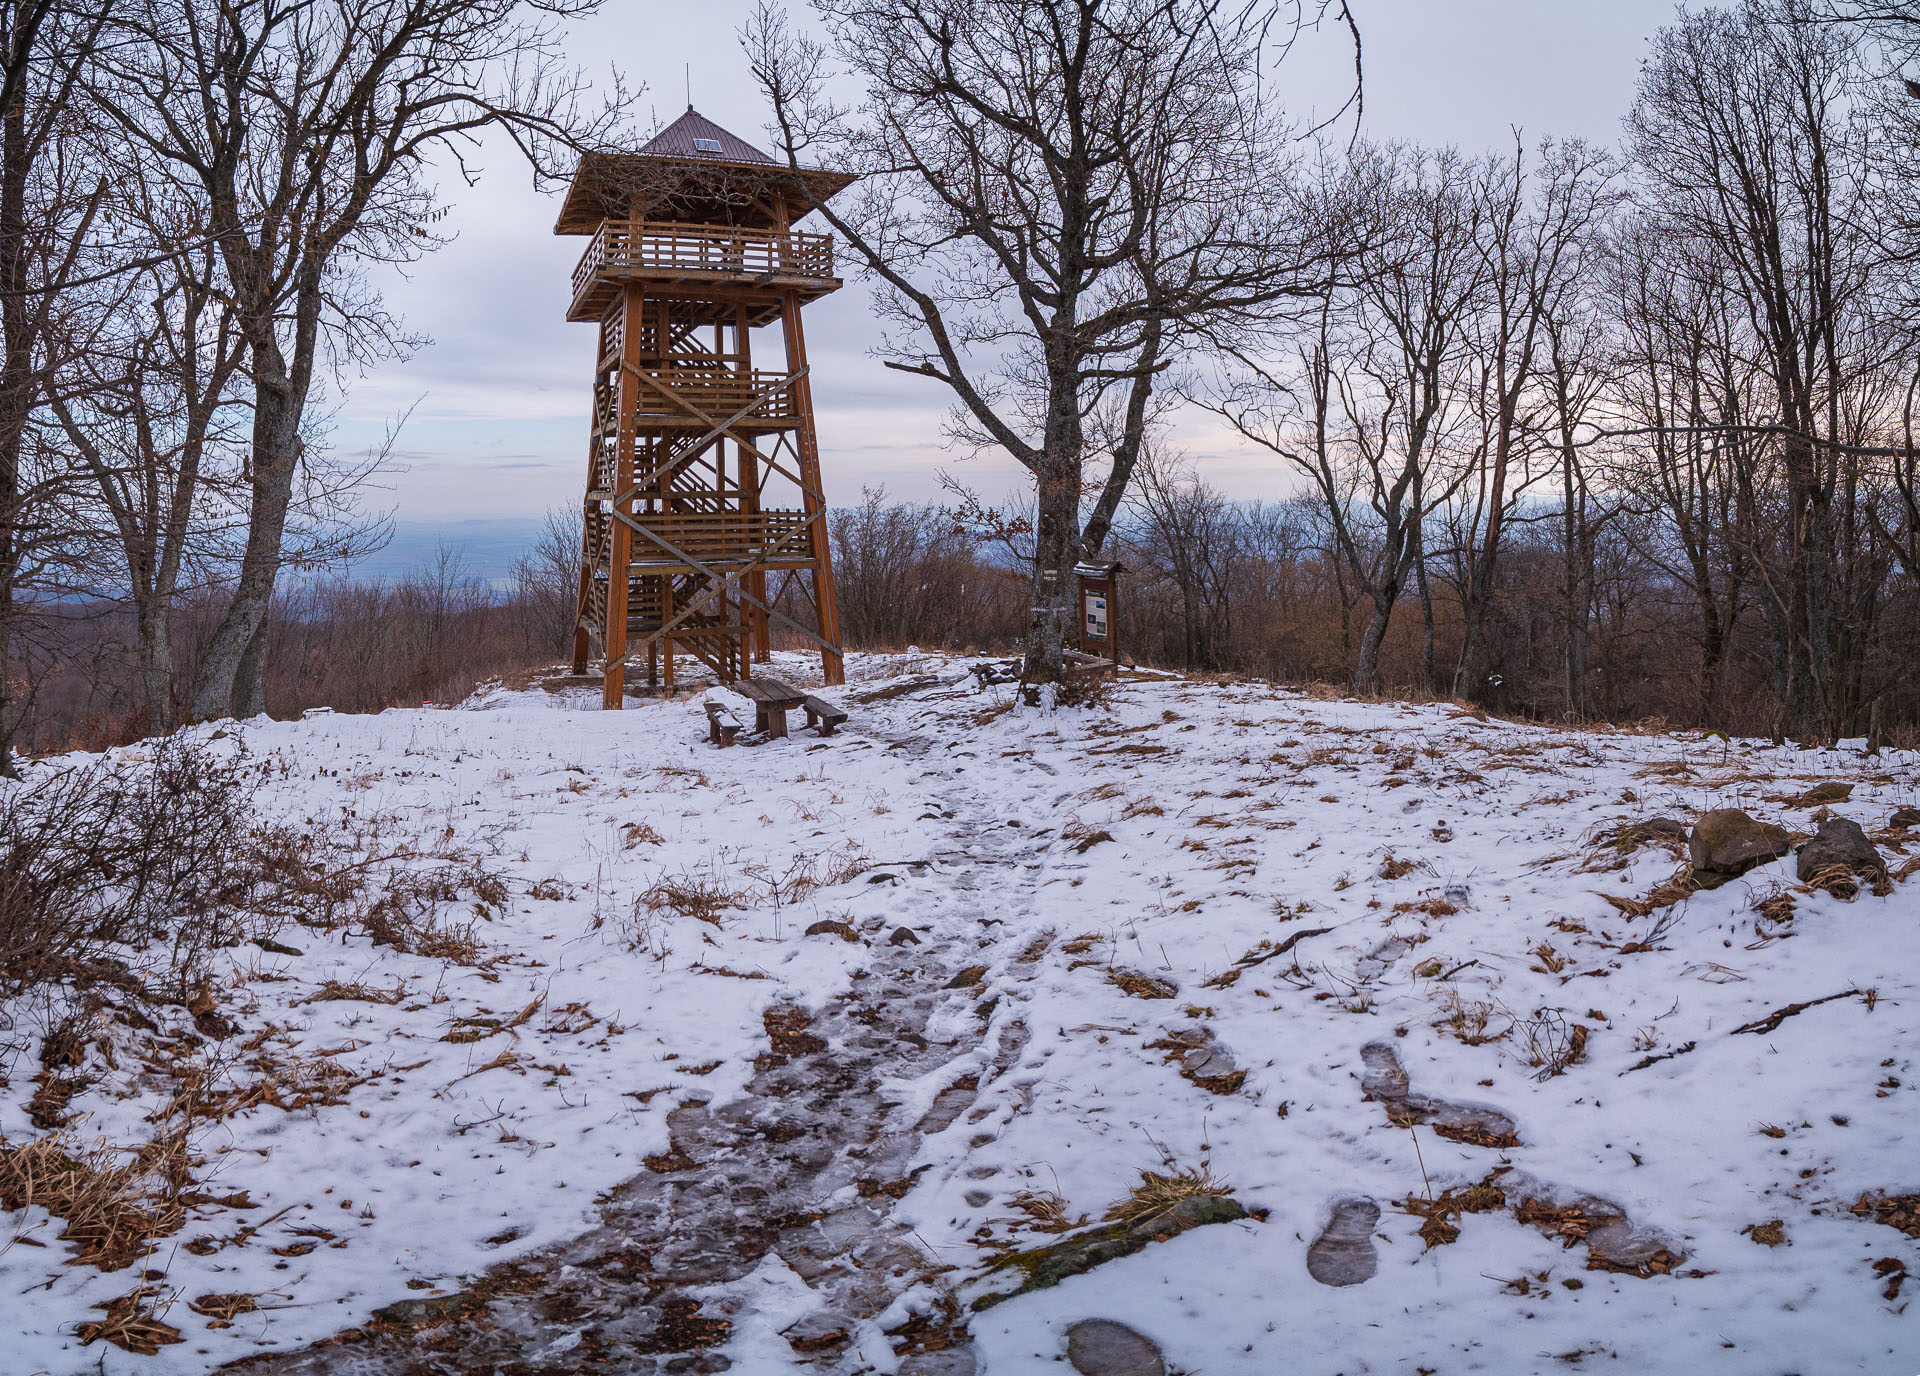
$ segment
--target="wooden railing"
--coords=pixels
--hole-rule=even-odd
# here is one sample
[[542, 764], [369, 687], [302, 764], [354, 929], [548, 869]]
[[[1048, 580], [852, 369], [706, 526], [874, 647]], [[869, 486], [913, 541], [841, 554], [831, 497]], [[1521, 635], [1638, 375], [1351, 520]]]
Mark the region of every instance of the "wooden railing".
[[[637, 522], [670, 544], [683, 555], [704, 564], [752, 561], [790, 537], [794, 537], [779, 557], [807, 557], [810, 543], [799, 534], [807, 519], [803, 511], [767, 510], [758, 512], [692, 513], [648, 513], [636, 515]], [[631, 555], [634, 564], [673, 562], [673, 556], [654, 542], [635, 531]]]
[[[636, 387], [638, 424], [643, 428], [671, 425], [704, 426], [708, 423], [694, 415], [695, 410], [717, 422], [750, 407], [746, 419], [776, 421], [795, 416], [793, 385], [784, 373], [760, 370], [748, 372], [719, 369], [644, 367], [646, 377], [661, 387], [642, 382]], [[664, 395], [659, 387], [667, 389], [673, 396]]]
[[576, 300], [603, 270], [688, 271], [738, 277], [776, 276], [831, 278], [835, 268], [832, 236], [789, 231], [781, 233], [723, 226], [607, 220], [600, 225], [574, 271], [573, 286]]

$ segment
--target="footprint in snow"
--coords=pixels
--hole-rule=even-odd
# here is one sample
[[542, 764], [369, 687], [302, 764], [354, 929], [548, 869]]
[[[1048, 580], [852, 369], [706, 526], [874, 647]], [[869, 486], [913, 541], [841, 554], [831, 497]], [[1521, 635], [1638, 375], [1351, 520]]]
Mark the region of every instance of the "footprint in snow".
[[1379, 1263], [1371, 1235], [1380, 1218], [1381, 1210], [1373, 1199], [1361, 1195], [1336, 1200], [1328, 1224], [1307, 1252], [1307, 1269], [1313, 1279], [1328, 1286], [1341, 1287], [1363, 1283], [1375, 1275]]
[[1411, 1092], [1409, 1078], [1393, 1045], [1376, 1041], [1361, 1048], [1364, 1071], [1361, 1084], [1366, 1097], [1386, 1104], [1389, 1120], [1399, 1127], [1427, 1123], [1438, 1136], [1470, 1145], [1505, 1148], [1521, 1146], [1515, 1121], [1502, 1110], [1483, 1105], [1457, 1104]]

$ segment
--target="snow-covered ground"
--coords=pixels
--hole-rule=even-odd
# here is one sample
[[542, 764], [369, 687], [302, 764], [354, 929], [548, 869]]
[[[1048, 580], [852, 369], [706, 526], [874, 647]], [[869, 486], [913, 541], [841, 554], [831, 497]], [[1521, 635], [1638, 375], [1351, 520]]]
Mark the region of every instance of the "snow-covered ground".
[[[190, 1372], [323, 1339], [398, 1301], [455, 1294], [497, 1262], [538, 1257], [596, 1226], [602, 1194], [649, 1171], [699, 1184], [700, 1152], [676, 1163], [669, 1113], [751, 1097], [781, 1008], [823, 1017], [877, 977], [924, 997], [911, 1072], [875, 1070], [876, 1103], [902, 1127], [897, 1189], [842, 1188], [818, 1212], [874, 1197], [926, 1260], [882, 1312], [849, 1314], [848, 1340], [799, 1353], [779, 1334], [808, 1315], [811, 1283], [778, 1246], [706, 1292], [704, 1313], [732, 1325], [712, 1351], [741, 1371], [901, 1369], [887, 1334], [946, 1303], [971, 1339], [906, 1371], [1059, 1372], [1067, 1325], [1091, 1317], [1125, 1321], [1187, 1372], [1908, 1372], [1920, 1368], [1920, 1318], [1885, 1258], [1920, 1271], [1916, 1239], [1852, 1210], [1857, 1199], [1920, 1190], [1920, 878], [1848, 900], [1795, 888], [1791, 856], [1640, 917], [1634, 903], [1674, 875], [1676, 856], [1649, 844], [1612, 870], [1596, 840], [1621, 823], [1730, 805], [1808, 832], [1813, 808], [1788, 801], [1823, 780], [1855, 785], [1831, 812], [1862, 822], [1897, 871], [1906, 851], [1888, 816], [1920, 799], [1913, 752], [1808, 751], [1684, 734], [1558, 730], [1486, 720], [1452, 708], [1321, 700], [1263, 686], [1130, 677], [1104, 706], [1041, 713], [952, 658], [856, 656], [840, 733], [715, 750], [700, 699], [638, 703], [615, 715], [542, 691], [487, 693], [461, 708], [228, 725], [219, 746], [273, 762], [263, 813], [364, 844], [466, 853], [508, 882], [506, 899], [450, 889], [438, 902], [442, 928], [480, 943], [460, 960], [290, 926], [270, 949], [240, 947], [216, 998], [237, 1031], [194, 1050], [219, 1088], [279, 1087], [200, 1132], [196, 1190], [252, 1207], [202, 1203], [145, 1267], [182, 1341], [148, 1357], [79, 1342], [74, 1329], [141, 1276], [67, 1265], [60, 1221], [34, 1209], [0, 1217], [0, 1306], [7, 1372]], [[1097, 1221], [1143, 1179], [1205, 1167], [1248, 1211], [976, 1312], [1000, 1250], [1058, 1242], [1047, 1219]], [[138, 1144], [177, 1083], [119, 1026], [90, 1048], [73, 1141]], [[1334, 1287], [1309, 1275], [1308, 1252], [1341, 1205], [1373, 1200], [1372, 1278]], [[0, 1135], [25, 1141], [44, 1001], [12, 1005]], [[1454, 1218], [1458, 1238], [1428, 1248], [1414, 1205], [1486, 1179], [1505, 1204]], [[1589, 1269], [1581, 1218], [1565, 1205], [1614, 1224], [1627, 1269]], [[529, 1349], [560, 1361], [600, 1318], [557, 1311]], [[260, 1307], [217, 1327], [187, 1303], [203, 1294], [250, 1294]], [[1755, 1033], [1734, 1031], [1791, 1005], [1842, 993]], [[1555, 1076], [1534, 1063], [1575, 1043], [1580, 1054]], [[1477, 1124], [1490, 1146], [1440, 1135], [1449, 1123]], [[1794, 904], [1784, 921], [1754, 911], [1784, 893]], [[947, 1090], [967, 1111], [926, 1116]]]

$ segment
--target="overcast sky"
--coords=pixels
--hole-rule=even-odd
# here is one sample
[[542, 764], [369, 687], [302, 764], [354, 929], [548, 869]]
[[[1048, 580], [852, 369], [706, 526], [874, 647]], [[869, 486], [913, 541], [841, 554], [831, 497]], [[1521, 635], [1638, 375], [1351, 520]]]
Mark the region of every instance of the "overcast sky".
[[[488, 157], [480, 186], [448, 188], [455, 242], [384, 285], [385, 295], [412, 331], [433, 341], [408, 360], [353, 379], [337, 407], [336, 446], [357, 451], [377, 442], [395, 416], [413, 407], [397, 445], [403, 471], [370, 497], [409, 525], [536, 516], [551, 506], [570, 506], [582, 497], [592, 326], [565, 324], [569, 274], [584, 241], [551, 234], [558, 196], [536, 192], [513, 155], [502, 149]], [[1675, 12], [1671, 0], [1352, 0], [1363, 32], [1366, 72], [1364, 133], [1482, 149], [1509, 143], [1515, 124], [1532, 140], [1552, 133], [1615, 143], [1648, 37]], [[1014, 490], [1019, 474], [1009, 461], [966, 457], [942, 449], [939, 420], [947, 404], [937, 383], [888, 371], [866, 353], [874, 338], [862, 290], [853, 285], [808, 309], [806, 319], [828, 499], [852, 503], [866, 484], [915, 500], [937, 495], [936, 471], [945, 468], [992, 497]], [[639, 123], [648, 127], [681, 113], [690, 64], [693, 103], [711, 119], [762, 147], [764, 118], [734, 37], [753, 0], [608, 0], [606, 11], [574, 32], [571, 51], [594, 74], [616, 63], [640, 93]], [[1279, 74], [1290, 107], [1303, 114], [1337, 105], [1347, 90], [1352, 57], [1343, 37], [1331, 32], [1305, 39]], [[1268, 459], [1196, 423], [1182, 431], [1184, 445], [1233, 496], [1282, 495], [1291, 485]]]

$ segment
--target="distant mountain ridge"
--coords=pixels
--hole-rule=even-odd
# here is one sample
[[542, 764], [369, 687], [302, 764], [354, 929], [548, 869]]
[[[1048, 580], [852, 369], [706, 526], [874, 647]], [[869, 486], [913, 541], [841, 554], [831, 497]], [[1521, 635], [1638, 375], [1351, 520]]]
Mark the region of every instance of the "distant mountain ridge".
[[457, 553], [464, 575], [494, 582], [508, 577], [516, 560], [528, 552], [539, 536], [544, 520], [542, 516], [468, 519], [442, 522], [396, 521], [392, 540], [381, 550], [355, 562], [343, 572], [355, 579], [391, 579], [430, 568], [437, 563], [442, 547]]

